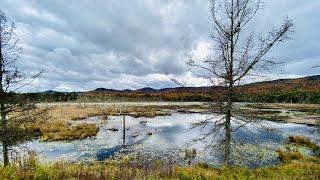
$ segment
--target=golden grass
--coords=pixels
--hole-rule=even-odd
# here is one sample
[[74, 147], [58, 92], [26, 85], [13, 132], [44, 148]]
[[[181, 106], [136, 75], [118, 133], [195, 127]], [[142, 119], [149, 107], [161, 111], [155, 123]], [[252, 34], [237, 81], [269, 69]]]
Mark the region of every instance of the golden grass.
[[280, 160], [280, 161], [285, 162], [289, 162], [293, 160], [300, 160], [304, 158], [302, 153], [296, 148], [292, 149], [293, 148], [290, 148], [285, 150], [281, 149], [277, 150], [278, 156]]
[[76, 116], [80, 120], [81, 118], [85, 119], [86, 117], [100, 115], [102, 114], [101, 110], [97, 109], [93, 107], [89, 107], [83, 108], [79, 106], [57, 106], [47, 108], [43, 107], [39, 107], [31, 112], [20, 115], [21, 114], [15, 114], [11, 117], [19, 117], [21, 118], [14, 121], [9, 122], [13, 125], [11, 126], [18, 125], [27, 132], [34, 133], [32, 132], [37, 132], [37, 135], [44, 141], [53, 141], [68, 140], [83, 139], [87, 137], [91, 137], [96, 135], [99, 129], [96, 124], [81, 123], [77, 123], [73, 121]]
[[200, 163], [196, 165], [187, 167], [181, 167], [174, 164], [167, 164], [160, 161], [155, 162], [149, 166], [141, 167], [131, 164], [125, 159], [119, 162], [111, 161], [103, 163], [94, 162], [87, 164], [79, 163], [59, 162], [52, 164], [41, 164], [31, 156], [18, 163], [12, 164], [6, 167], [0, 167], [0, 179], [187, 179], [239, 179], [319, 179], [320, 175], [320, 160], [315, 158], [307, 158], [273, 166], [264, 168], [250, 169], [243, 167], [228, 167], [214, 168], [208, 164]]
[[[83, 139], [87, 137], [91, 137], [96, 135], [98, 131], [97, 124], [88, 124], [83, 122], [79, 123], [77, 121], [86, 119], [87, 117], [103, 116], [103, 119], [107, 119], [107, 116], [112, 116], [119, 115], [120, 111], [120, 108], [115, 106], [110, 106], [106, 107], [102, 106], [84, 105], [67, 105], [61, 106], [51, 106], [47, 108], [42, 106], [37, 108], [32, 112], [21, 115], [22, 114], [14, 114], [16, 117], [21, 116], [20, 119], [26, 120], [21, 123], [15, 123], [20, 125], [24, 129], [28, 132], [36, 132], [40, 136], [43, 141], [55, 141], [68, 140]], [[161, 108], [156, 106], [138, 107], [129, 106], [122, 108], [121, 113], [123, 115], [129, 115], [135, 117], [153, 117], [158, 116], [169, 115], [168, 113], [161, 111]]]
[[314, 143], [309, 139], [305, 137], [298, 135], [294, 135], [296, 136], [289, 136], [287, 140], [287, 142], [295, 145], [304, 146], [309, 148], [313, 150], [317, 149], [318, 148], [320, 147], [315, 143]]
[[41, 139], [44, 141], [51, 141], [68, 140], [83, 139], [89, 137], [95, 136], [99, 130], [99, 129], [95, 124], [91, 124], [81, 123], [83, 124], [78, 124], [70, 126], [61, 125], [55, 126], [52, 130], [51, 128], [42, 130], [42, 135]]
[[261, 104], [247, 104], [246, 106], [251, 108], [266, 109], [285, 109], [297, 111], [310, 113], [313, 114], [320, 114], [320, 105], [318, 104], [303, 104], [285, 103], [265, 103]]
[[[162, 111], [163, 107], [157, 106], [126, 106], [121, 108], [116, 106], [106, 106], [106, 107], [102, 105], [98, 106], [88, 105], [66, 105], [62, 106], [50, 107], [50, 108], [47, 115], [48, 120], [57, 120], [61, 121], [78, 120], [82, 120], [88, 117], [101, 116], [113, 116], [120, 115], [120, 111], [122, 115], [128, 115], [134, 117], [151, 117], [169, 115], [169, 113]], [[42, 108], [44, 107], [39, 107]]]

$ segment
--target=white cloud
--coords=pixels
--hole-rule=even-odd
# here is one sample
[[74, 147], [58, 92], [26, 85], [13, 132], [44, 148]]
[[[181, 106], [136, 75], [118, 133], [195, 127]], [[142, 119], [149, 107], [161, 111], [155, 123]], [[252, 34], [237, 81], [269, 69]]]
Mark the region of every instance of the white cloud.
[[28, 6], [23, 6], [25, 7], [21, 7], [20, 11], [23, 15], [28, 16], [30, 16], [32, 18], [39, 19], [47, 21], [54, 23], [58, 23], [63, 24], [64, 22], [60, 19], [54, 15], [48, 12], [44, 11], [40, 9], [36, 9], [32, 7]]
[[211, 44], [206, 42], [198, 42], [195, 50], [193, 50], [193, 54], [195, 58], [200, 59], [204, 59], [204, 58], [208, 57], [211, 51]]

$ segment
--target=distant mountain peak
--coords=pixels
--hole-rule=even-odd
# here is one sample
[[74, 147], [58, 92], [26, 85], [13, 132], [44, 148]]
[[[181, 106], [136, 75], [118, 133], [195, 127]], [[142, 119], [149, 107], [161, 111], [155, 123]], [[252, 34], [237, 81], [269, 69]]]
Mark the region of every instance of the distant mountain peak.
[[118, 91], [117, 90], [111, 89], [102, 88], [98, 88], [93, 91], [98, 92], [114, 91]]
[[154, 92], [158, 90], [155, 89], [150, 87], [146, 87], [144, 88], [138, 89], [135, 91], [144, 92]]

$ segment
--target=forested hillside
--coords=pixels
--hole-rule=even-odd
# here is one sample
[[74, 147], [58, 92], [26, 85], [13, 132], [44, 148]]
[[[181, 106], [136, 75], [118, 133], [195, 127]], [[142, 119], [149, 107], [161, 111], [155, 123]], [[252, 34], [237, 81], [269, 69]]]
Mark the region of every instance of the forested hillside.
[[[48, 91], [40, 93], [28, 93], [27, 95], [28, 99], [41, 102], [82, 101], [82, 102], [97, 101], [135, 101], [139, 100], [152, 101], [213, 101], [218, 100], [222, 93], [223, 87], [178, 87], [174, 88], [156, 89], [150, 88], [146, 88], [134, 90], [119, 90], [100, 88], [92, 91], [84, 92], [62, 92]], [[282, 79], [271, 81], [253, 83], [244, 85], [237, 87], [235, 99], [240, 102], [276, 102], [299, 103], [320, 103], [320, 75], [294, 79]]]

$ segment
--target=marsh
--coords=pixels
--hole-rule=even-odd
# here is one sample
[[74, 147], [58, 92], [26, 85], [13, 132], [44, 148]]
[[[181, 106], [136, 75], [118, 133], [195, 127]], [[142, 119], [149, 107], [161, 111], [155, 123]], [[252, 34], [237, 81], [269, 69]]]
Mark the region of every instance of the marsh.
[[[191, 163], [206, 162], [215, 165], [221, 165], [221, 153], [216, 149], [207, 149], [208, 144], [219, 141], [219, 137], [211, 138], [210, 137], [203, 141], [194, 141], [214, 126], [199, 127], [193, 128], [193, 124], [202, 120], [212, 118], [212, 123], [219, 118], [219, 114], [181, 112], [178, 110], [171, 109], [170, 115], [164, 115], [152, 117], [116, 116], [109, 116], [106, 120], [104, 116], [95, 116], [75, 121], [76, 124], [92, 124], [97, 126], [99, 130], [95, 136], [82, 139], [66, 141], [44, 141], [40, 138], [35, 138], [12, 148], [19, 152], [22, 147], [35, 152], [43, 162], [56, 162], [61, 160], [65, 160], [74, 162], [81, 161], [87, 162], [96, 161], [104, 161], [108, 159], [120, 160], [124, 157], [129, 157], [132, 159], [144, 159], [144, 161], [165, 160], [173, 161], [182, 165], [186, 164], [187, 159], [185, 150], [196, 149], [197, 155], [191, 159]], [[262, 124], [276, 130], [271, 132], [265, 129], [261, 129], [250, 125], [246, 127], [251, 132], [241, 129], [233, 136], [241, 144], [234, 153], [234, 157], [232, 161], [236, 164], [251, 166], [263, 166], [275, 164], [279, 162], [276, 152], [277, 149], [282, 147], [285, 140], [291, 135], [303, 135], [318, 143], [320, 142], [318, 134], [320, 129], [315, 126], [282, 122], [276, 122], [264, 120]], [[123, 136], [123, 121], [125, 118], [125, 142]], [[263, 151], [263, 155], [258, 160], [256, 159]], [[119, 131], [111, 131], [116, 128]], [[231, 123], [235, 127], [238, 125]]]

